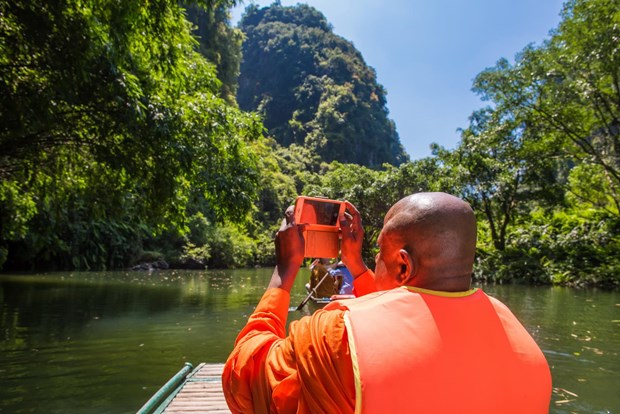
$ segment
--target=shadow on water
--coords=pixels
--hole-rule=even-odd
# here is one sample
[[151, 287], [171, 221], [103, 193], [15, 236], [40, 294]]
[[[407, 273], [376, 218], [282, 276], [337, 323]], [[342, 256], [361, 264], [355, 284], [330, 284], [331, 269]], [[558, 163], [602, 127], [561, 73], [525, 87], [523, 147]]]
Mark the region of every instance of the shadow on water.
[[[235, 338], [262, 295], [271, 275], [271, 269], [246, 269], [226, 271], [192, 271], [77, 273], [58, 273], [34, 276], [0, 275], [0, 413], [132, 413], [186, 362], [223, 362], [231, 351]], [[551, 413], [620, 413], [620, 397], [618, 393], [619, 357], [620, 299], [618, 293], [545, 287], [485, 286], [484, 290], [509, 305], [541, 345], [552, 368], [554, 391]], [[303, 286], [309, 275], [303, 269], [291, 295], [291, 306], [296, 307], [306, 295]], [[310, 305], [301, 312], [289, 312], [289, 322], [318, 308]]]

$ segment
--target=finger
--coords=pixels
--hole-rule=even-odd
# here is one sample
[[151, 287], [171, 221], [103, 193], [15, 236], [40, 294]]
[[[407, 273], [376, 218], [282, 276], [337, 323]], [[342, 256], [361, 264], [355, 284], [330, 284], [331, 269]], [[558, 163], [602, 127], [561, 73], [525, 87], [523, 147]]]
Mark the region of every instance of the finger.
[[286, 218], [282, 219], [281, 225], [276, 235], [281, 232], [285, 230], [288, 226], [288, 219], [285, 217]]
[[288, 207], [285, 212], [285, 217], [287, 224], [294, 224], [295, 220], [294, 219], [294, 206], [292, 205]]
[[348, 209], [349, 213], [350, 211], [352, 216], [357, 215], [358, 215], [359, 217], [360, 213], [354, 205], [348, 201], [345, 200], [344, 203], [347, 211]]
[[357, 208], [351, 203], [347, 201], [345, 201], [346, 211], [347, 209], [349, 215], [351, 218], [354, 227], [361, 227], [362, 220], [361, 219], [361, 215]]
[[303, 223], [305, 224], [296, 225], [296, 226], [301, 237], [303, 238], [303, 232], [307, 230], [306, 229], [308, 225], [307, 223]]

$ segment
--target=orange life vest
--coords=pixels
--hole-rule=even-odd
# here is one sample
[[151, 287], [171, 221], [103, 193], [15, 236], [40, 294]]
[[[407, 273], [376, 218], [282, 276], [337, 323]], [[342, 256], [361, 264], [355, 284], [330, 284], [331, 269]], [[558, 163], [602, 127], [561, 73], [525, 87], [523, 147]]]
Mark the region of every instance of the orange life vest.
[[466, 292], [438, 292], [412, 288], [398, 288], [368, 295], [341, 303], [348, 308], [345, 317], [356, 382], [356, 413], [471, 413], [482, 414], [511, 413], [528, 414], [547, 413], [551, 394], [551, 378], [548, 365], [540, 349], [526, 330], [506, 306], [477, 289]]

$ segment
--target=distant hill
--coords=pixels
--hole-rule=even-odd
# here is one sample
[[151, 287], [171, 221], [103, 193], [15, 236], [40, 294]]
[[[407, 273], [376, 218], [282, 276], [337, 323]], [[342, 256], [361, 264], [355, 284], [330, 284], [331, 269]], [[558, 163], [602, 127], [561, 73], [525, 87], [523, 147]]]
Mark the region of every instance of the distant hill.
[[334, 34], [331, 26], [321, 12], [307, 5], [284, 7], [276, 3], [268, 7], [249, 6], [238, 26], [245, 34], [237, 97], [241, 109], [260, 112], [264, 117], [264, 123], [269, 132], [281, 145], [286, 146], [296, 143], [313, 151], [329, 162], [334, 160], [374, 167], [387, 163], [397, 165], [408, 160], [386, 106], [385, 89], [377, 83], [375, 70], [365, 63], [361, 53], [347, 40]]

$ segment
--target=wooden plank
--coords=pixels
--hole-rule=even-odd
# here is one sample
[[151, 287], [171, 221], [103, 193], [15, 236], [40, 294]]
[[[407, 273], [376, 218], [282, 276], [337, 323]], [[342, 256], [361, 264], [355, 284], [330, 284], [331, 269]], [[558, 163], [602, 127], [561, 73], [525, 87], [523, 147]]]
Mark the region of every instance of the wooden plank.
[[166, 414], [175, 414], [216, 413], [221, 414], [230, 413], [224, 397], [221, 380], [221, 375], [225, 364], [206, 364], [202, 363], [188, 377], [182, 387], [163, 412]]

